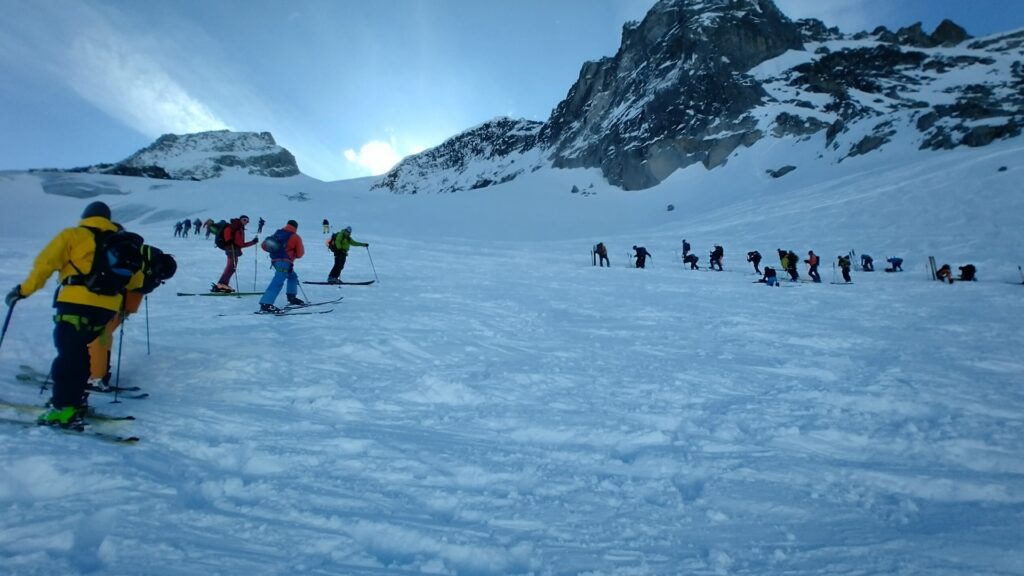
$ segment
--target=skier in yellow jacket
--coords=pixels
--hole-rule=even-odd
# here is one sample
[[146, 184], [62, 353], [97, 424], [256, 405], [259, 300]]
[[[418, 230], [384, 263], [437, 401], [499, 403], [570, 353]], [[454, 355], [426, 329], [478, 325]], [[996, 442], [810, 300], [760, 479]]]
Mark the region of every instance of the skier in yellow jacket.
[[[96, 201], [86, 206], [78, 226], [64, 229], [54, 237], [36, 258], [33, 268], [23, 282], [12, 289], [5, 298], [7, 305], [12, 306], [19, 300], [30, 296], [42, 288], [55, 271], [59, 274], [60, 285], [54, 304], [54, 341], [57, 353], [51, 368], [53, 387], [50, 409], [38, 418], [41, 424], [81, 429], [87, 405], [85, 389], [90, 367], [88, 344], [97, 337], [122, 306], [124, 289], [136, 289], [142, 285], [143, 275], [130, 261], [93, 265], [98, 238], [104, 238], [104, 257], [117, 252], [111, 233], [120, 232], [120, 226], [112, 222], [110, 209], [105, 203]], [[141, 250], [142, 238], [135, 234], [125, 233], [118, 240], [134, 244], [136, 254]], [[111, 288], [111, 282], [125, 283], [119, 292]], [[131, 260], [131, 250], [123, 247], [124, 258]], [[96, 280], [96, 274], [106, 275], [107, 279]], [[118, 275], [121, 279], [109, 280], [112, 275]]]

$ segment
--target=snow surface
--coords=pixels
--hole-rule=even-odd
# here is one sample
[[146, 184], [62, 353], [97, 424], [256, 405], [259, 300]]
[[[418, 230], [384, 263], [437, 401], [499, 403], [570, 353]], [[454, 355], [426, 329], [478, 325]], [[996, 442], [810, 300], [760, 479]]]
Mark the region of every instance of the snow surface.
[[[814, 161], [823, 140], [762, 141], [713, 172], [693, 165], [652, 190], [626, 193], [605, 185], [595, 171], [542, 170], [502, 186], [448, 195], [400, 196], [368, 191], [370, 180], [326, 183], [304, 178], [229, 177], [207, 182], [170, 182], [79, 174], [81, 187], [119, 190], [104, 196], [122, 222], [177, 257], [180, 271], [125, 327], [120, 378], [151, 393], [146, 400], [91, 399], [102, 412], [136, 415], [138, 421], [104, 426], [142, 437], [139, 446], [116, 446], [41, 429], [0, 424], [0, 574], [40, 574], [750, 574], [1024, 574], [1024, 336], [1024, 286], [1020, 286], [1023, 143], [1018, 139], [975, 150], [913, 152], [896, 142], [879, 152], [833, 164]], [[371, 287], [303, 286], [309, 300], [345, 296], [332, 314], [278, 318], [252, 315], [255, 299], [176, 297], [176, 291], [203, 291], [219, 274], [225, 257], [202, 238], [173, 239], [172, 223], [185, 217], [225, 218], [241, 214], [268, 219], [267, 233], [294, 217], [309, 251], [296, 267], [302, 279], [322, 280], [331, 264], [319, 223], [326, 217], [372, 247], [352, 250], [345, 278], [380, 280]], [[0, 287], [21, 282], [39, 250], [92, 199], [45, 194], [36, 174], [0, 173]], [[37, 388], [15, 380], [20, 363], [46, 370], [52, 357], [51, 285], [16, 306], [0, 354], [0, 398], [42, 404]], [[822, 254], [824, 284], [758, 285], [743, 255], [756, 248], [770, 265], [777, 247]], [[854, 285], [830, 285], [833, 258], [850, 250], [906, 259], [903, 274], [854, 273]], [[684, 271], [677, 250], [685, 236], [703, 261], [714, 244], [725, 246], [725, 273]], [[928, 255], [953, 265], [977, 264], [980, 282], [945, 285], [928, 280]], [[265, 256], [249, 249], [240, 262], [238, 282], [246, 290], [270, 280]], [[629, 269], [625, 252], [640, 243], [654, 254], [648, 270]], [[611, 247], [611, 269], [592, 268], [588, 249], [599, 240]], [[778, 180], [764, 174], [787, 163], [798, 169]]]

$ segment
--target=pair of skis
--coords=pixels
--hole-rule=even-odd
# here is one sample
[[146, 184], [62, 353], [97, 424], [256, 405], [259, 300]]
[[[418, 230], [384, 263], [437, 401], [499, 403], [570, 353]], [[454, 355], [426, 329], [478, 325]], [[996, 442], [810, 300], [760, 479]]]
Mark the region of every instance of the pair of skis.
[[[124, 386], [116, 388], [100, 388], [91, 386], [87, 386], [85, 390], [91, 394], [118, 394], [120, 398], [137, 399], [143, 399], [149, 397], [149, 393], [140, 392], [141, 388], [137, 386]], [[43, 373], [28, 365], [20, 365], [22, 373], [15, 376], [17, 380], [23, 382], [44, 387], [50, 383], [49, 375]]]
[[[316, 308], [322, 306], [339, 303], [344, 297], [340, 297], [336, 299], [319, 302], [300, 304], [302, 305], [289, 305], [282, 307], [278, 312], [265, 312], [258, 310], [253, 313], [258, 315], [279, 316], [309, 315], [318, 314], [324, 314], [333, 312], [334, 308], [311, 310], [308, 308]], [[219, 317], [242, 315], [247, 313], [220, 313]]]
[[[177, 296], [194, 296], [217, 297], [225, 297], [232, 296], [236, 297], [255, 296], [261, 296], [264, 292], [207, 292], [201, 293], [177, 292]], [[374, 284], [375, 280], [348, 282], [347, 281], [335, 282], [302, 281], [303, 284], [314, 285], [354, 286], [365, 286]]]
[[[58, 426], [48, 426], [39, 424], [35, 419], [29, 420], [6, 416], [0, 416], [0, 422], [30, 428], [43, 427], [57, 432], [91, 438], [105, 442], [123, 445], [133, 445], [139, 442], [140, 438], [136, 436], [127, 436], [110, 432], [88, 429], [62, 428]], [[136, 420], [133, 416], [116, 416], [99, 413], [91, 409], [84, 417], [87, 424], [107, 424], [128, 422]], [[45, 407], [29, 404], [10, 402], [0, 399], [0, 410], [10, 411], [33, 414], [37, 417]]]
[[354, 286], [365, 286], [373, 284], [376, 280], [368, 280], [370, 281], [349, 282], [345, 281], [337, 282], [329, 282], [307, 281], [303, 281], [302, 284], [317, 285], [328, 285], [343, 286], [347, 285]]

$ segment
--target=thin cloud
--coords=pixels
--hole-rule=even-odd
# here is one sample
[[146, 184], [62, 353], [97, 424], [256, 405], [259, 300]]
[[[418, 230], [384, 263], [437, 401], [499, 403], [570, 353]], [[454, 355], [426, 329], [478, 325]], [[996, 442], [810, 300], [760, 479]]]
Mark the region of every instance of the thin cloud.
[[[124, 30], [133, 30], [133, 24], [114, 8], [81, 1], [70, 0], [59, 4], [33, 3], [22, 8], [20, 27], [0, 28], [0, 45], [16, 48], [6, 54], [6, 60], [15, 65], [46, 72], [65, 84], [84, 100], [123, 124], [146, 136], [156, 136], [169, 132], [182, 133], [229, 128], [228, 124], [170, 74], [175, 58], [166, 54], [166, 47], [154, 43], [153, 37], [133, 37]], [[198, 72], [192, 68], [189, 73], [195, 76]]]
[[115, 35], [101, 37], [95, 33], [81, 36], [72, 43], [69, 56], [69, 74], [66, 78], [74, 91], [101, 110], [143, 134], [157, 135], [169, 132], [187, 133], [230, 128], [227, 124], [205, 105], [190, 94], [145, 54], [139, 54], [134, 47]]

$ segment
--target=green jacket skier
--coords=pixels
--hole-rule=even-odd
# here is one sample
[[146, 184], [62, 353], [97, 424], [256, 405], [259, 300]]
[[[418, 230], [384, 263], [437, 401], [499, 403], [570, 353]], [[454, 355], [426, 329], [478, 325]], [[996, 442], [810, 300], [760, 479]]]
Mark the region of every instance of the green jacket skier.
[[334, 264], [328, 276], [327, 282], [331, 284], [341, 284], [340, 274], [344, 267], [347, 258], [348, 250], [353, 246], [368, 247], [370, 243], [365, 243], [354, 240], [351, 236], [352, 228], [347, 226], [341, 231], [334, 234], [327, 240], [327, 246], [334, 254]]

